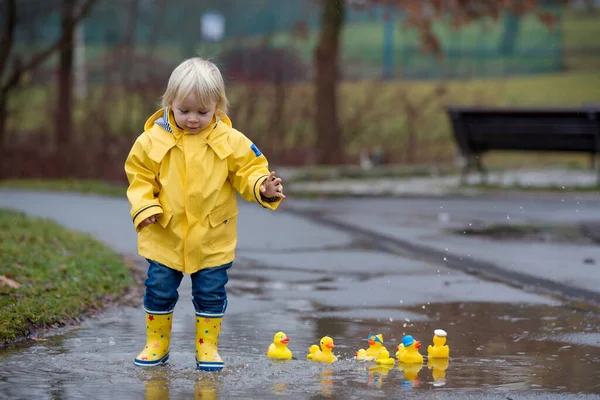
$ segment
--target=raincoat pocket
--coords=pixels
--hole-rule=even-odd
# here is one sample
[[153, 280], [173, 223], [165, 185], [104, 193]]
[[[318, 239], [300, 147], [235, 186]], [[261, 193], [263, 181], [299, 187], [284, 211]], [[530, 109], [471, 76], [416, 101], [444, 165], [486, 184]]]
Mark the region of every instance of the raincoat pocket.
[[219, 248], [235, 241], [237, 232], [237, 216], [239, 212], [235, 201], [230, 201], [223, 206], [213, 211], [209, 215], [209, 221], [210, 225], [209, 234], [209, 247], [216, 251], [223, 250]]
[[178, 239], [173, 231], [173, 227], [168, 227], [173, 217], [173, 213], [168, 210], [164, 209], [162, 214], [158, 215], [156, 224], [148, 226], [149, 234], [149, 238], [153, 246], [164, 247], [170, 249], [175, 249], [177, 245]]

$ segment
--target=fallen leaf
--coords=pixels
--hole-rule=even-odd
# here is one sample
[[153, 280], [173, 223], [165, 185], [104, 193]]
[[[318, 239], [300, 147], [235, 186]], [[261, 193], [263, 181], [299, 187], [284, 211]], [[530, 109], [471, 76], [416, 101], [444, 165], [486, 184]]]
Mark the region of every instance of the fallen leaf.
[[6, 277], [5, 275], [0, 275], [0, 287], [3, 287], [7, 285], [12, 288], [14, 288], [16, 289], [21, 287], [22, 285], [19, 283]]

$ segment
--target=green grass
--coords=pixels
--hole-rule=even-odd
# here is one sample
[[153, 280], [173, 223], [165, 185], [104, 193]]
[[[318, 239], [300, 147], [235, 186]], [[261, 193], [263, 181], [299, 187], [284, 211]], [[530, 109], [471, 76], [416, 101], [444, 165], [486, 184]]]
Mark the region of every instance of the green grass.
[[125, 196], [127, 186], [124, 184], [111, 183], [94, 180], [45, 180], [25, 179], [23, 180], [6, 180], [0, 181], [0, 187], [18, 189], [40, 190], [76, 192], [80, 193], [120, 197]]
[[76, 319], [89, 311], [101, 309], [106, 302], [113, 301], [122, 296], [125, 289], [133, 283], [132, 275], [121, 258], [89, 235], [72, 232], [48, 220], [27, 217], [24, 214], [0, 209], [0, 267], [1, 275], [17, 283], [21, 287], [15, 288], [0, 284], [0, 344], [6, 344], [33, 334], [39, 329], [61, 324]]

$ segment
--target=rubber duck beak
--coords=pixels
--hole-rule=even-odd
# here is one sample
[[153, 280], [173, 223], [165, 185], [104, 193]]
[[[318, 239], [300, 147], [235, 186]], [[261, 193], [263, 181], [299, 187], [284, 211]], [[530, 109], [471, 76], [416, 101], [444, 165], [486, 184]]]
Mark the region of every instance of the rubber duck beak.
[[368, 341], [369, 346], [370, 345], [374, 345], [375, 343], [375, 342], [371, 337]]
[[325, 347], [327, 347], [332, 349], [336, 347], [333, 343], [329, 343], [325, 345], [327, 346]]
[[421, 347], [421, 343], [420, 341], [416, 341], [415, 346], [417, 349]]
[[279, 341], [284, 344], [288, 344], [289, 342], [289, 338], [285, 337], [287, 338], [285, 338], [281, 340]]
[[399, 346], [396, 346], [396, 351], [400, 350], [399, 349]]

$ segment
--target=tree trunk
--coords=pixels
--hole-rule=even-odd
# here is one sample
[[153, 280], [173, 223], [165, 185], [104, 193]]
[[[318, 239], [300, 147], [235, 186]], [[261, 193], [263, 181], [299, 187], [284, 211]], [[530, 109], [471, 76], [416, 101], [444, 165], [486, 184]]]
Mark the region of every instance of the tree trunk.
[[75, 26], [73, 18], [76, 0], [61, 0], [61, 35], [63, 42], [59, 55], [58, 98], [55, 125], [56, 164], [59, 170], [57, 171], [59, 175], [65, 177], [73, 172], [73, 168], [71, 168], [71, 157], [69, 149], [72, 137], [72, 120], [71, 116], [72, 104], [72, 88], [74, 68], [73, 69], [74, 51], [74, 30]]
[[[17, 20], [16, 19], [16, 0], [10, 0], [5, 2], [5, 7], [2, 8], [2, 14], [4, 14], [2, 35], [0, 39], [0, 58], [3, 62], [0, 62], [0, 78], [2, 78], [8, 65], [8, 58], [14, 43], [14, 33]], [[6, 131], [6, 123], [8, 111], [8, 104], [7, 99], [10, 86], [2, 81], [2, 85], [0, 87], [0, 154], [2, 154], [4, 150]]]
[[345, 0], [324, 0], [320, 37], [315, 53], [316, 69], [315, 86], [316, 84], [315, 99], [316, 110], [315, 117], [315, 123], [317, 134], [316, 148], [317, 154], [317, 161], [321, 164], [341, 164], [343, 159], [341, 137], [341, 131], [338, 118], [337, 101], [337, 87], [339, 76], [338, 54], [339, 46], [339, 38], [344, 21], [345, 6]]
[[0, 179], [5, 178], [5, 160], [4, 162], [5, 146], [4, 148], [5, 143], [7, 114], [7, 103], [6, 99], [7, 97], [6, 92], [2, 91], [0, 93]]
[[284, 130], [284, 116], [286, 95], [285, 94], [285, 87], [283, 75], [283, 64], [282, 58], [276, 61], [274, 67], [274, 71], [273, 88], [274, 90], [273, 105], [270, 124], [267, 137], [266, 150], [268, 150], [269, 159], [272, 159], [276, 163], [281, 161], [280, 155], [277, 150], [282, 148], [283, 144], [281, 140]]
[[139, 10], [139, 0], [129, 0], [129, 4], [127, 21], [127, 25], [123, 42], [124, 52], [124, 62], [122, 68], [122, 81], [126, 89], [131, 89], [133, 80], [132, 77], [132, 67], [135, 50], [136, 32]]

